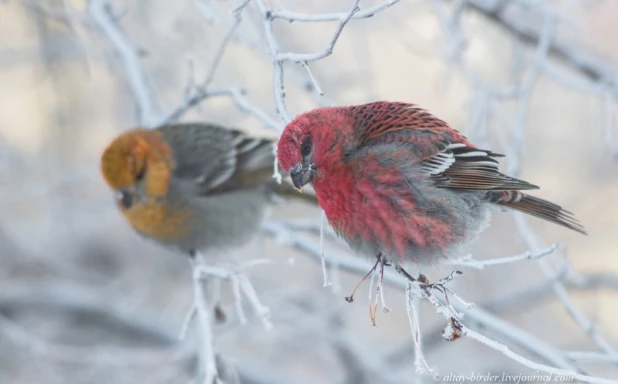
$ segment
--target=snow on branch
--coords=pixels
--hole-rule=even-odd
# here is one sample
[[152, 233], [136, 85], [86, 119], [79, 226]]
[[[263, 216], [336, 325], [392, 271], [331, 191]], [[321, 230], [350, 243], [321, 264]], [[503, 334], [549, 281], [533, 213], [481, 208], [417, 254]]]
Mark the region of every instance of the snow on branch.
[[[283, 10], [273, 10], [270, 14], [273, 19], [281, 19], [293, 22], [317, 22], [340, 21], [348, 17], [349, 13], [341, 13], [319, 14], [313, 15], [298, 13], [282, 9]], [[360, 9], [349, 17], [352, 19], [359, 19], [371, 17], [402, 0], [389, 0], [370, 8], [364, 10]]]
[[[363, 18], [371, 16], [395, 4], [399, 1], [388, 1], [380, 5], [367, 10], [359, 15], [360, 10], [360, 0], [354, 0], [349, 11], [341, 14], [327, 14], [310, 16], [301, 14], [297, 14], [283, 10], [274, 10], [269, 8], [264, 0], [253, 0], [261, 15], [268, 50], [273, 69], [273, 87], [276, 109], [279, 116], [285, 124], [292, 120], [285, 102], [284, 65], [288, 61], [301, 64], [306, 70], [312, 82], [320, 94], [323, 94], [309, 67], [308, 63], [322, 59], [332, 54], [339, 37], [347, 23], [354, 18]], [[339, 21], [333, 33], [330, 41], [323, 50], [313, 53], [280, 52], [278, 40], [274, 31], [273, 22], [277, 19], [291, 21]]]
[[487, 267], [508, 264], [515, 262], [529, 260], [534, 260], [551, 254], [558, 248], [558, 244], [554, 244], [545, 249], [535, 252], [526, 251], [525, 253], [518, 255], [500, 258], [493, 258], [486, 260], [474, 260], [471, 255], [466, 256], [466, 257], [450, 261], [447, 261], [447, 264], [462, 266], [478, 269], [484, 269]]
[[[533, 335], [495, 316], [476, 306], [472, 310], [469, 304], [463, 302], [446, 302], [440, 295], [436, 296], [433, 292], [417, 284], [409, 292], [418, 292], [412, 295], [429, 301], [436, 309], [437, 313], [446, 319], [447, 325], [443, 332], [443, 337], [454, 340], [458, 337], [463, 336], [469, 337], [502, 353], [516, 362], [532, 369], [559, 375], [571, 375], [579, 381], [594, 383], [609, 383], [613, 380], [579, 374], [579, 369], [560, 351]], [[287, 228], [285, 224], [269, 221], [264, 226], [265, 232], [285, 245], [293, 247], [312, 257], [317, 262], [321, 262], [321, 250], [310, 238]], [[340, 270], [364, 275], [368, 269], [368, 265], [365, 261], [328, 251], [327, 263], [337, 265]], [[536, 362], [512, 351], [507, 345], [482, 335], [474, 331], [470, 327], [483, 329], [495, 335], [500, 339], [508, 341], [549, 362], [552, 366]], [[384, 275], [384, 283], [402, 289], [407, 289], [408, 282], [389, 269]], [[412, 331], [415, 336], [417, 316], [413, 305], [408, 307]], [[420, 355], [415, 354], [419, 367], [423, 367], [427, 370]], [[415, 350], [422, 354], [419, 343], [414, 339]], [[451, 295], [455, 292], [448, 290]], [[444, 284], [439, 282], [434, 285]]]
[[125, 78], [130, 88], [138, 108], [138, 122], [147, 126], [151, 126], [155, 124], [159, 121], [161, 113], [155, 96], [156, 94], [148, 79], [148, 77], [141, 64], [137, 50], [129, 41], [124, 33], [120, 28], [115, 20], [109, 4], [108, 0], [94, 0], [89, 2], [88, 8], [91, 18], [99, 27], [102, 32], [108, 39], [112, 45], [114, 52], [120, 61]]

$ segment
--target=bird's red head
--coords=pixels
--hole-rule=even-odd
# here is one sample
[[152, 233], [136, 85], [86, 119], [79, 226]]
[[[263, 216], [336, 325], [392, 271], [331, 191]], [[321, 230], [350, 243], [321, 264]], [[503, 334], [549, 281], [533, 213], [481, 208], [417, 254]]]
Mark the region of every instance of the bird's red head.
[[314, 139], [312, 133], [312, 125], [310, 117], [307, 113], [297, 117], [286, 126], [278, 142], [277, 149], [277, 158], [282, 169], [287, 173], [289, 173], [296, 188], [300, 189], [304, 185], [312, 181], [315, 176], [315, 164], [313, 158], [313, 154], [315, 146]]
[[327, 164], [332, 163], [328, 158], [341, 156], [342, 147], [351, 136], [353, 126], [349, 115], [345, 113], [345, 109], [336, 107], [318, 108], [300, 115], [287, 125], [279, 140], [277, 150], [277, 158], [282, 169], [290, 175], [295, 186], [299, 189], [306, 184], [311, 182], [318, 174], [320, 169]]

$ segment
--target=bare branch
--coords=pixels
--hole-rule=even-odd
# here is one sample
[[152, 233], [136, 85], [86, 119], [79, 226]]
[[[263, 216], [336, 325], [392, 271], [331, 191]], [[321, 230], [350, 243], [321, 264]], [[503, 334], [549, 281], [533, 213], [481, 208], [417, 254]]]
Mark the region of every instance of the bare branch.
[[[177, 121], [191, 108], [197, 105], [207, 98], [220, 95], [222, 90], [210, 91], [209, 87], [213, 80], [223, 57], [226, 49], [232, 40], [242, 20], [242, 12], [248, 4], [250, 0], [244, 0], [241, 4], [232, 10], [233, 18], [233, 22], [221, 42], [217, 50], [204, 80], [195, 87], [195, 91], [192, 95], [186, 96], [182, 102], [177, 106], [173, 110], [170, 114], [159, 121], [157, 125], [168, 124]], [[272, 125], [272, 121], [261, 111], [255, 107], [251, 107], [242, 96], [242, 92], [228, 88], [227, 94], [233, 98], [241, 111], [246, 112], [250, 111], [257, 116], [268, 125]]]
[[558, 248], [558, 244], [553, 244], [553, 245], [543, 250], [536, 252], [527, 251], [521, 255], [485, 260], [475, 260], [471, 258], [471, 256], [451, 261], [447, 261], [447, 264], [469, 267], [477, 269], [483, 269], [487, 267], [508, 264], [515, 262], [526, 260], [535, 260], [553, 253]]
[[[292, 53], [294, 52], [281, 53], [279, 49], [279, 45], [273, 29], [273, 21], [277, 18], [293, 21], [292, 14], [281, 11], [274, 11], [268, 8], [264, 0], [254, 0], [254, 3], [258, 9], [261, 15], [270, 58], [273, 66], [273, 84], [275, 103], [277, 112], [283, 122], [287, 124], [291, 119], [289, 112], [285, 103], [284, 70], [283, 64], [288, 61], [299, 63], [304, 66], [309, 73], [311, 81], [316, 87], [321, 96], [323, 93], [309, 70], [307, 63], [325, 58], [331, 54], [343, 29], [346, 25], [360, 10], [359, 4], [360, 0], [354, 0], [351, 9], [347, 13], [337, 14], [338, 17], [333, 18], [333, 14], [324, 15], [324, 21], [329, 20], [339, 20], [338, 25], [334, 32], [328, 45], [320, 52], [310, 54]], [[385, 9], [399, 1], [387, 1], [387, 2], [371, 9], [363, 17], [367, 17]], [[304, 18], [323, 17], [319, 15], [308, 17], [301, 15], [301, 19]]]
[[307, 62], [303, 61], [301, 64], [305, 70], [306, 70], [311, 82], [320, 96], [324, 96], [324, 93], [319, 85], [312, 72]]
[[426, 362], [422, 351], [421, 332], [418, 313], [420, 309], [420, 305], [419, 294], [414, 294], [412, 284], [409, 280], [406, 286], [406, 306], [410, 328], [412, 332], [412, 337], [415, 348], [415, 368], [417, 373], [427, 373], [431, 374], [433, 372]]
[[277, 113], [281, 119], [283, 123], [287, 124], [291, 119], [291, 118], [284, 101], [285, 96], [284, 81], [283, 63], [277, 59], [279, 48], [277, 40], [274, 33], [271, 14], [271, 10], [266, 5], [265, 0], [254, 0], [254, 3], [259, 10], [263, 19], [265, 35], [268, 46], [274, 73], [273, 78], [273, 89]]
[[193, 303], [190, 312], [195, 312], [197, 316], [199, 330], [198, 351], [199, 358], [198, 365], [198, 373], [196, 381], [203, 384], [215, 384], [218, 374], [215, 355], [211, 316], [212, 308], [206, 300], [202, 283], [203, 277], [202, 267], [204, 266], [202, 255], [197, 252], [193, 257], [192, 268], [193, 266]]
[[[270, 16], [274, 19], [281, 19], [293, 22], [318, 22], [337, 21], [341, 20], [348, 15], [345, 13], [336, 13], [326, 14], [310, 15], [292, 12], [287, 10], [273, 10]], [[371, 17], [402, 0], [389, 0], [373, 7], [363, 10], [359, 10], [352, 15], [351, 19], [359, 19]]]
[[197, 105], [206, 98], [225, 96], [230, 97], [240, 111], [256, 117], [266, 126], [276, 129], [280, 129], [280, 125], [273, 120], [260, 109], [252, 104], [245, 98], [243, 90], [232, 88], [213, 89], [211, 90], [202, 89], [198, 87], [197, 91], [174, 110], [168, 117], [163, 120], [162, 124], [165, 124], [179, 120], [187, 110]]
[[580, 374], [570, 370], [560, 369], [537, 363], [514, 352], [505, 345], [490, 339], [464, 326], [463, 328], [463, 332], [466, 337], [473, 339], [501, 353], [524, 366], [525, 366], [536, 371], [545, 372], [562, 377], [561, 381], [569, 381], [576, 380], [587, 383], [608, 384], [614, 384], [617, 382], [612, 379], [607, 379]]
[[226, 49], [230, 42], [234, 36], [242, 20], [241, 15], [243, 10], [249, 2], [249, 0], [244, 0], [239, 6], [232, 11], [234, 18], [232, 25], [224, 37], [214, 57], [212, 62], [208, 73], [204, 81], [200, 84], [201, 88], [207, 89], [213, 80], [216, 72], [222, 59]]
[[262, 322], [264, 328], [268, 330], [273, 327], [272, 323], [270, 320], [270, 309], [262, 304], [259, 299], [254, 287], [246, 276], [242, 274], [238, 274], [237, 276], [241, 290], [245, 295], [251, 304], [254, 310]]
[[611, 363], [618, 364], [618, 358], [615, 356], [608, 355], [604, 353], [593, 352], [583, 351], [572, 351], [565, 354], [567, 358], [573, 361], [580, 362], [584, 362]]
[[[230, 268], [222, 268], [204, 265], [204, 264], [197, 265], [194, 269], [194, 273], [198, 275], [201, 279], [206, 279], [210, 277], [215, 277], [219, 279], [228, 280], [232, 282], [233, 289], [238, 289], [247, 299], [259, 317], [266, 329], [272, 328], [272, 324], [270, 321], [270, 312], [269, 308], [263, 305], [259, 299], [250, 281], [242, 272], [245, 269], [270, 262], [270, 260], [262, 260], [258, 259]], [[242, 297], [235, 294], [239, 299]], [[241, 304], [237, 304], [238, 309]]]
[[139, 56], [136, 51], [122, 31], [116, 23], [112, 14], [107, 0], [93, 0], [89, 2], [88, 10], [92, 18], [111, 43], [117, 56], [121, 62], [125, 77], [138, 107], [138, 115], [139, 123], [148, 126], [153, 126], [160, 121], [161, 112], [154, 96], [154, 91], [149, 83], [148, 78], [140, 62]]
[[332, 54], [334, 48], [344, 27], [350, 20], [354, 14], [360, 10], [359, 4], [360, 0], [354, 0], [351, 10], [343, 17], [340, 20], [337, 27], [334, 32], [328, 45], [320, 52], [309, 54], [287, 53], [278, 53], [274, 59], [280, 62], [291, 61], [298, 63], [305, 62], [305, 63], [322, 59]]

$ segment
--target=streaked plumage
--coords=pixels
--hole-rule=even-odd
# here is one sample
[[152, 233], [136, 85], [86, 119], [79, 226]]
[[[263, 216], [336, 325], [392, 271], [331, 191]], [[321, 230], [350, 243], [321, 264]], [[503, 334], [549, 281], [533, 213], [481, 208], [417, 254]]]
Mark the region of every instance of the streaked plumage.
[[478, 148], [446, 123], [414, 104], [387, 102], [376, 102], [357, 106], [319, 108], [296, 117], [285, 129], [278, 143], [278, 160], [283, 169], [290, 172], [297, 188], [311, 181], [319, 202], [333, 228], [354, 249], [372, 258], [381, 253], [394, 262], [412, 261], [419, 263], [433, 263], [459, 252], [460, 247], [475, 239], [488, 222], [492, 210], [499, 206], [521, 211], [550, 221], [581, 233], [586, 232], [572, 215], [557, 205], [520, 192], [539, 188], [529, 183], [503, 174], [498, 170], [498, 158], [502, 156], [491, 151]]

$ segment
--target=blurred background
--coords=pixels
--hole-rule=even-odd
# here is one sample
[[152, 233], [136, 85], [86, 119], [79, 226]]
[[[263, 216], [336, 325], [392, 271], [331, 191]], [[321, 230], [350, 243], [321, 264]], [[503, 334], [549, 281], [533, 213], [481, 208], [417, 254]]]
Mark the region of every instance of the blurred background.
[[[207, 90], [219, 90], [182, 113], [180, 121], [208, 121], [274, 136], [283, 125], [275, 107], [272, 55], [265, 32], [271, 22], [280, 52], [315, 53], [329, 45], [339, 17], [353, 6], [350, 0], [278, 1], [185, 0], [163, 1], [0, 0], [0, 383], [190, 383], [195, 379], [195, 329], [182, 342], [177, 339], [192, 299], [190, 267], [185, 255], [166, 250], [138, 236], [122, 218], [99, 172], [99, 154], [114, 136], [131, 127], [156, 124], [177, 109], [208, 78]], [[292, 116], [320, 105], [341, 105], [384, 100], [416, 102], [456, 127], [479, 145], [508, 155], [503, 170], [543, 187], [537, 194], [574, 212], [591, 234], [587, 237], [537, 219], [515, 220], [512, 213], [497, 214], [472, 251], [475, 260], [506, 257], [560, 243], [557, 251], [539, 261], [529, 260], [479, 270], [469, 269], [449, 286], [475, 306], [462, 323], [536, 362], [618, 381], [618, 291], [618, 124], [616, 113], [618, 94], [618, 3], [612, 0], [512, 1], [361, 0], [361, 12], [379, 6], [373, 17], [352, 19], [343, 30], [331, 56], [309, 63], [315, 84], [301, 64], [284, 62], [285, 103]], [[365, 285], [352, 304], [343, 301], [361, 277], [344, 266], [353, 255], [342, 244], [328, 239], [325, 256], [345, 261], [330, 270], [336, 284], [324, 288], [319, 258], [319, 209], [293, 203], [275, 206], [269, 220], [270, 229], [248, 246], [225, 253], [224, 258], [239, 263], [258, 258], [273, 261], [246, 271], [262, 303], [269, 307], [273, 328], [266, 331], [255, 312], [245, 302], [247, 323], [241, 324], [228, 282], [222, 282], [222, 307], [228, 319], [214, 326], [216, 352], [237, 369], [243, 383], [432, 383], [431, 376], [415, 374], [413, 346], [402, 287], [388, 286], [385, 295], [392, 312], [378, 313], [377, 327], [370, 326]], [[467, 338], [448, 343], [439, 336], [446, 321], [425, 301], [420, 313], [425, 359], [438, 374], [536, 373], [499, 353]], [[448, 266], [425, 271], [433, 280], [446, 276], [452, 269]], [[285, 17], [269, 20], [260, 10], [259, 3], [279, 12]], [[240, 22], [235, 29], [233, 9], [243, 4]], [[329, 20], [305, 22], [294, 13]], [[245, 90], [243, 99], [229, 97], [230, 90]], [[299, 247], [299, 239], [313, 246], [313, 251]]]

